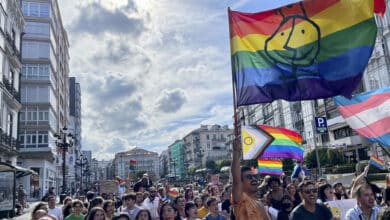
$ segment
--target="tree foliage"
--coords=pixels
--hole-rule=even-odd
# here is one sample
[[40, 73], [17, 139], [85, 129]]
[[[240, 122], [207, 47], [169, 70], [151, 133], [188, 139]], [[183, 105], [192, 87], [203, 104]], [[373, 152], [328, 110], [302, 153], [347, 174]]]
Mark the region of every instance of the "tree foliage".
[[207, 160], [206, 163], [206, 168], [210, 169], [212, 173], [216, 173], [217, 171], [217, 165], [215, 161], [213, 160]]
[[223, 160], [219, 163], [217, 165], [217, 170], [221, 170], [221, 168], [227, 166], [231, 166], [231, 160], [227, 159], [228, 160]]
[[[318, 149], [319, 158], [321, 167], [329, 167], [337, 165], [342, 165], [346, 163], [345, 158], [344, 160], [344, 155], [336, 149], [320, 148], [322, 149]], [[304, 159], [306, 163], [309, 168], [317, 168], [316, 152], [317, 151], [313, 150], [306, 155]]]
[[283, 169], [284, 172], [289, 171], [291, 172], [293, 169], [295, 164], [294, 163], [293, 159], [289, 158], [285, 158], [287, 159], [282, 159]]

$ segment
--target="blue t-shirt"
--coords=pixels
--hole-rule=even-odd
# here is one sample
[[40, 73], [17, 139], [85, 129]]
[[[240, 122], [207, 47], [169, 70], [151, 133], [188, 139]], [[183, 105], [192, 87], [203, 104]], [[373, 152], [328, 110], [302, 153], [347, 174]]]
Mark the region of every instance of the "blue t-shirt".
[[211, 214], [210, 213], [204, 217], [203, 220], [227, 220], [225, 217], [219, 214], [218, 215], [217, 217], [213, 218]]

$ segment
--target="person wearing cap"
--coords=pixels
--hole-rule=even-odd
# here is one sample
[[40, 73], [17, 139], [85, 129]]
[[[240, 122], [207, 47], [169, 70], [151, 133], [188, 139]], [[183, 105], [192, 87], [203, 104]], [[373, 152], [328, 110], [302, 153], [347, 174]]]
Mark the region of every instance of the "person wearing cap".
[[145, 173], [141, 179], [142, 180], [140, 180], [134, 184], [134, 192], [141, 192], [153, 186], [153, 184], [149, 177], [147, 173]]

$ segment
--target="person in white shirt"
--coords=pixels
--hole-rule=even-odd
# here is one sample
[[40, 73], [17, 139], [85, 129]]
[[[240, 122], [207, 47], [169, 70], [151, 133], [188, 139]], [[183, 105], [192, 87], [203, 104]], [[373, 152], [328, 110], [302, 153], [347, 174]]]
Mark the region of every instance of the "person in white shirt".
[[136, 192], [136, 202], [135, 206], [136, 206], [141, 209], [145, 209], [144, 205], [143, 207], [144, 196], [143, 192]]
[[370, 185], [366, 184], [362, 184], [357, 187], [356, 194], [357, 205], [353, 208], [349, 209], [346, 214], [346, 220], [376, 220], [380, 209], [376, 206], [376, 204], [374, 194], [372, 189]]
[[60, 207], [56, 207], [56, 197], [52, 195], [49, 195], [48, 198], [48, 214], [52, 215], [50, 216], [54, 216], [59, 220], [63, 220], [63, 216], [62, 209]]
[[157, 192], [156, 188], [154, 187], [150, 187], [149, 189], [149, 193], [150, 193], [149, 197], [144, 200], [143, 204], [144, 208], [148, 209], [150, 211], [152, 218], [153, 219], [158, 220], [159, 218], [158, 209], [160, 201], [159, 197], [156, 196]]
[[136, 194], [134, 193], [128, 193], [130, 194], [125, 194], [122, 198], [124, 199], [122, 200], [126, 206], [122, 211], [128, 214], [131, 220], [135, 220], [135, 219], [137, 215], [140, 210], [136, 205], [135, 207], [136, 199]]

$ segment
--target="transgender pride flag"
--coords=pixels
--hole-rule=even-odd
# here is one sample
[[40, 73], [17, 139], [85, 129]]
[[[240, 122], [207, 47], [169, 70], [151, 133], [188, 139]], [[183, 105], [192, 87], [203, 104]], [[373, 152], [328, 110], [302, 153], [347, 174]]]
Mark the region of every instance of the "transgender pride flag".
[[359, 134], [367, 138], [371, 141], [380, 143], [385, 146], [390, 146], [390, 87], [387, 87], [367, 92], [356, 95], [354, 95], [350, 100], [342, 96], [333, 97], [339, 111], [351, 128], [355, 130]]

